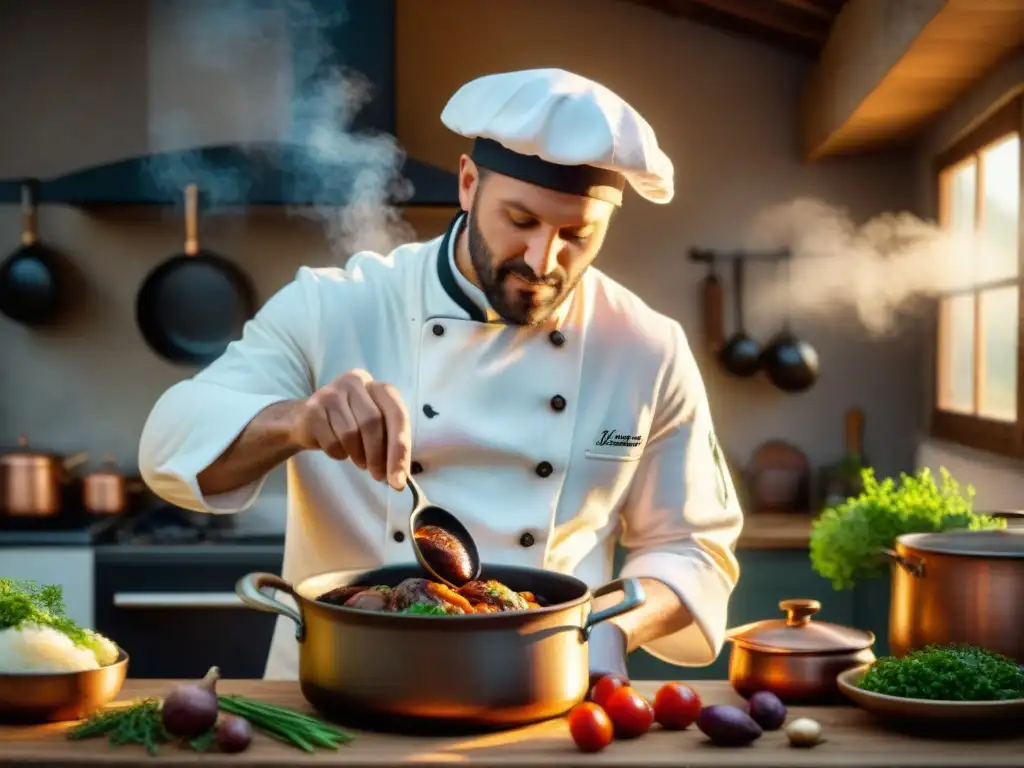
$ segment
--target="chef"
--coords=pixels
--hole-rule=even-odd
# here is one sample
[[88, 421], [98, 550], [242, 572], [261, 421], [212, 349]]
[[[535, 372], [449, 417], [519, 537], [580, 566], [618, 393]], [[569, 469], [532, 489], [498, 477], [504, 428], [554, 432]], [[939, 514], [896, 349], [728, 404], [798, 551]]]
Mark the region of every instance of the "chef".
[[[607, 87], [562, 69], [536, 69], [483, 76], [459, 88], [440, 115], [447, 128], [472, 141], [457, 170], [460, 211], [442, 237], [402, 246], [387, 254], [356, 252], [343, 268], [305, 268], [269, 299], [217, 362], [162, 394], [145, 424], [140, 445], [141, 475], [156, 494], [179, 507], [215, 514], [240, 514], [255, 501], [269, 471], [286, 461], [288, 486], [283, 577], [294, 583], [318, 572], [376, 567], [413, 558], [407, 531], [412, 502], [405, 478], [414, 474], [429, 499], [460, 517], [475, 538], [484, 562], [527, 566], [571, 574], [595, 588], [611, 580], [616, 543], [627, 552], [620, 576], [638, 578], [646, 597], [643, 606], [599, 626], [590, 643], [591, 673], [624, 672], [627, 653], [638, 647], [675, 665], [700, 666], [712, 663], [722, 648], [729, 600], [740, 573], [733, 550], [743, 519], [717, 440], [702, 379], [680, 323], [657, 312], [594, 266], [614, 214], [623, 203], [628, 188], [650, 203], [667, 204], [673, 197], [673, 166], [644, 117]], [[297, 679], [295, 626], [283, 617], [277, 623], [265, 672], [267, 679]], [[621, 601], [618, 590], [594, 607]], [[641, 242], [632, 258], [645, 259]]]

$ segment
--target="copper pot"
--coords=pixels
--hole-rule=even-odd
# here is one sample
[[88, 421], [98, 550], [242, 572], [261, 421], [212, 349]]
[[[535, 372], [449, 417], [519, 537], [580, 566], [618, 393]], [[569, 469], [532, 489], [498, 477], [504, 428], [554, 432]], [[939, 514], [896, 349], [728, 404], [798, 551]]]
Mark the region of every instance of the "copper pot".
[[1024, 533], [1007, 530], [979, 530], [906, 534], [896, 538], [895, 549], [886, 552], [894, 561], [892, 572], [889, 631], [890, 651], [898, 657], [928, 645], [941, 645], [965, 643], [985, 648], [1024, 663], [1024, 591]]
[[745, 698], [758, 691], [772, 691], [786, 704], [824, 704], [844, 701], [835, 680], [842, 671], [876, 660], [871, 648], [875, 641], [874, 633], [810, 619], [821, 609], [820, 601], [809, 599], [792, 599], [779, 602], [779, 608], [787, 614], [785, 618], [751, 623], [730, 631], [727, 638], [733, 643], [729, 661], [729, 680], [734, 689]]
[[29, 450], [26, 437], [22, 436], [19, 440], [19, 450], [0, 455], [0, 511], [11, 517], [50, 517], [61, 513], [64, 487], [70, 482], [70, 473], [73, 468], [87, 460], [88, 454], [83, 452], [67, 457], [61, 454]]
[[87, 474], [82, 478], [82, 504], [86, 512], [95, 515], [111, 515], [123, 513], [128, 505], [128, 496], [135, 484], [118, 471], [115, 458], [107, 454], [104, 458], [104, 466]]

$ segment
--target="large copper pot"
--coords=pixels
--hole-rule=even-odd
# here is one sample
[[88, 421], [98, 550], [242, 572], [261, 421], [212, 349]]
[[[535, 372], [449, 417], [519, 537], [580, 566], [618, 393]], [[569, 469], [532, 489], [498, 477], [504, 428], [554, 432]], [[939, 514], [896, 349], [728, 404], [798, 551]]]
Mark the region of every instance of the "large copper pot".
[[787, 704], [827, 704], [843, 701], [836, 679], [842, 671], [876, 660], [872, 648], [876, 638], [872, 632], [810, 619], [821, 609], [820, 601], [809, 599], [782, 600], [778, 607], [787, 614], [785, 618], [755, 622], [730, 630], [728, 637], [732, 644], [729, 661], [729, 680], [734, 689], [745, 699], [759, 691], [771, 691]]
[[898, 657], [928, 645], [965, 643], [986, 648], [1024, 664], [1024, 534], [1000, 529], [907, 534], [897, 538], [894, 549], [886, 552], [893, 561], [890, 612], [890, 651]]
[[19, 440], [19, 449], [0, 455], [0, 513], [13, 517], [51, 517], [59, 514], [63, 508], [64, 490], [70, 481], [70, 471], [88, 459], [88, 454], [83, 452], [67, 457], [61, 454], [28, 449], [27, 439], [23, 436]]
[[[594, 591], [574, 577], [540, 569], [507, 565], [484, 565], [480, 579], [496, 579], [515, 591], [529, 591], [551, 603], [539, 609], [501, 613], [438, 616], [391, 613], [330, 604], [316, 598], [339, 587], [362, 585], [397, 585], [407, 578], [425, 575], [418, 564], [396, 564], [369, 571], [330, 572], [310, 577], [294, 585], [273, 574], [252, 573], [239, 580], [236, 592], [248, 607], [278, 614], [294, 622], [298, 643], [298, 675], [302, 694], [320, 713], [343, 722], [364, 722], [375, 728], [506, 728], [560, 716], [584, 699], [589, 687], [588, 641], [593, 626], [640, 607], [646, 599], [637, 579], [616, 580]], [[621, 591], [621, 602], [593, 612], [592, 598]], [[288, 597], [289, 605], [262, 592], [269, 587]]]

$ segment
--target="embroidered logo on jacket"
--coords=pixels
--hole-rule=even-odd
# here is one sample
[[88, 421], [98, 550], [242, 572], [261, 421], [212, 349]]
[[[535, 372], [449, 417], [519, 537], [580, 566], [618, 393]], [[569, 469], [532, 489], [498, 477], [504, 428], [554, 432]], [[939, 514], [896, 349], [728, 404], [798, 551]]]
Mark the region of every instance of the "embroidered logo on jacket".
[[618, 432], [615, 430], [602, 430], [599, 434], [595, 442], [595, 446], [600, 447], [617, 447], [632, 448], [639, 447], [643, 442], [643, 436], [639, 435], [631, 435]]

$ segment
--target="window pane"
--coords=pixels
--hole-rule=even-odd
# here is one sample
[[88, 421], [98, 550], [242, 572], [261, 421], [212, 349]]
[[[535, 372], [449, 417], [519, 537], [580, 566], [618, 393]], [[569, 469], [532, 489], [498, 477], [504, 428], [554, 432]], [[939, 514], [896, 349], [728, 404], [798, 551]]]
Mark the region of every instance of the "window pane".
[[983, 291], [979, 294], [983, 345], [979, 416], [1010, 422], [1016, 421], [1017, 408], [1018, 351], [1019, 335], [1019, 290], [1017, 285]]
[[983, 280], [995, 280], [1018, 276], [1018, 257], [1020, 222], [1020, 137], [1014, 134], [982, 151], [981, 195], [982, 199], [977, 277]]
[[976, 198], [977, 182], [977, 165], [973, 159], [969, 162], [959, 167], [951, 173], [947, 195], [948, 228], [956, 232], [973, 232], [975, 228]]
[[973, 294], [949, 297], [942, 300], [940, 319], [940, 357], [939, 406], [943, 410], [974, 413], [974, 298]]

